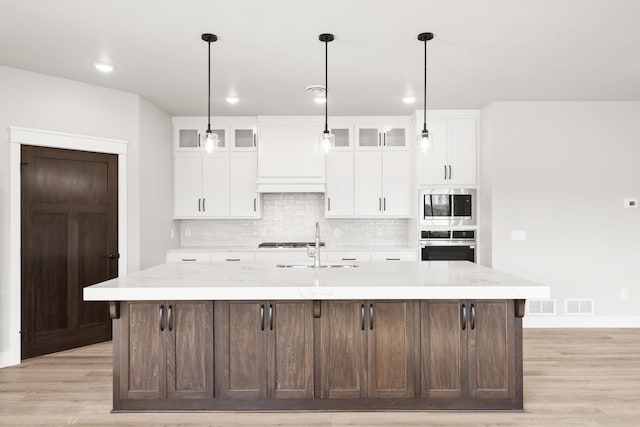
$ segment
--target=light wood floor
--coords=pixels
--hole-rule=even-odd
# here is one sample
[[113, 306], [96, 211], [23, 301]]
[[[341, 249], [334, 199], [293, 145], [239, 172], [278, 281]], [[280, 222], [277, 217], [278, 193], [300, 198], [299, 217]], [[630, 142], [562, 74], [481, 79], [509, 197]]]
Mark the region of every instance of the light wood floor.
[[105, 343], [28, 360], [19, 366], [0, 369], [0, 425], [83, 425], [100, 426], [107, 425], [130, 426], [146, 425], [269, 426], [478, 426], [640, 426], [640, 329], [590, 330], [524, 330], [524, 412], [444, 412], [320, 413], [177, 413], [111, 414], [111, 343]]

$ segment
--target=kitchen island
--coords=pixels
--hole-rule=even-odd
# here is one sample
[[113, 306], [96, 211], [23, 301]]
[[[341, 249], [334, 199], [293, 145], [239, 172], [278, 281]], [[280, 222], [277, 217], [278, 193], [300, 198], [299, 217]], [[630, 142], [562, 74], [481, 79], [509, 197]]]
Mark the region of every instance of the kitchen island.
[[84, 300], [110, 301], [114, 341], [113, 411], [174, 410], [395, 410], [474, 409], [515, 410], [523, 408], [522, 359], [522, 320], [526, 298], [548, 298], [550, 288], [468, 262], [371, 262], [348, 268], [280, 268], [268, 263], [165, 264], [85, 288]]

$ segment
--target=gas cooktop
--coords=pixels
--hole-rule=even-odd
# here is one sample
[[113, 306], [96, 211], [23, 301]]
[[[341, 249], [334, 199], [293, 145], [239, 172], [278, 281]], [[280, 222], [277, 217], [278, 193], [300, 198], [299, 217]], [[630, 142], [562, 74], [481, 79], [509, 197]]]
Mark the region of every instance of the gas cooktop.
[[[265, 248], [266, 249], [279, 248], [294, 249], [305, 248], [309, 246], [313, 246], [316, 244], [313, 242], [263, 242], [258, 245], [259, 249]], [[323, 247], [325, 246], [325, 242], [320, 242], [320, 246]]]

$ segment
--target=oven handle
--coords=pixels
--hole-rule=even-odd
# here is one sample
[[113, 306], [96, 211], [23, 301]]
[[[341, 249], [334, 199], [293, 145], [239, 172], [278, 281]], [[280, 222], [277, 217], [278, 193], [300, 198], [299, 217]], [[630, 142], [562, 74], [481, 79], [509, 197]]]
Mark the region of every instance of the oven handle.
[[470, 240], [466, 241], [462, 240], [444, 240], [442, 241], [420, 241], [420, 247], [425, 248], [423, 247], [444, 246], [468, 246], [471, 250], [476, 248], [476, 240]]

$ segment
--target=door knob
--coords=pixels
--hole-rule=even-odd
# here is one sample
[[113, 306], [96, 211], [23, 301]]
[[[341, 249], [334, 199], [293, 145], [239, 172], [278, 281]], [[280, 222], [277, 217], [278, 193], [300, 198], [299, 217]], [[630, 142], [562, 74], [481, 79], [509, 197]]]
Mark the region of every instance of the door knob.
[[120, 254], [118, 253], [112, 253], [106, 256], [108, 257], [106, 258], [110, 259], [115, 260], [113, 259], [118, 259], [120, 258]]

